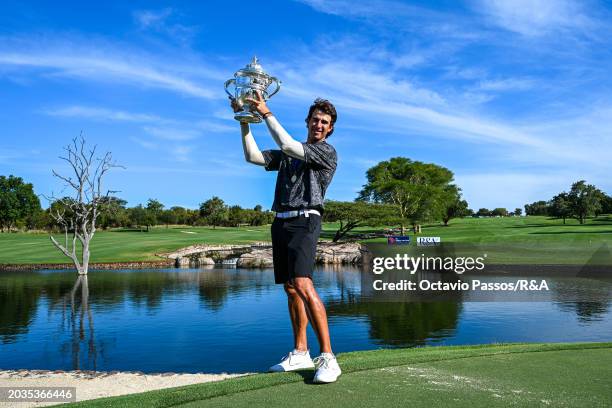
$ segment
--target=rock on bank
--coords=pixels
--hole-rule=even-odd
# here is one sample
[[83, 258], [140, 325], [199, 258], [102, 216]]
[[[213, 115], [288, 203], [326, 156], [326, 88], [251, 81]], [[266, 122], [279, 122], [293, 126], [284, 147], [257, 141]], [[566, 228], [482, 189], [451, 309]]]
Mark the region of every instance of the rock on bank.
[[[195, 245], [167, 254], [159, 254], [163, 257], [174, 260], [175, 266], [180, 267], [196, 267], [207, 265], [221, 264], [235, 261], [236, 267], [247, 268], [269, 268], [273, 267], [272, 254], [272, 247], [270, 243], [261, 242], [252, 244], [240, 245]], [[364, 245], [357, 243], [345, 243], [319, 242], [317, 248], [316, 263], [324, 265], [341, 264], [361, 264], [365, 255], [368, 251]]]

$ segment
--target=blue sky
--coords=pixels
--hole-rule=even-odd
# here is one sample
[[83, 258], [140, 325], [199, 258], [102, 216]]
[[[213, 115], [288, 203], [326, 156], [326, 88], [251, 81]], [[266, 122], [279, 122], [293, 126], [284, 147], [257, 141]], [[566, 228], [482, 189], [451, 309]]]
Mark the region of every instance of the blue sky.
[[[37, 194], [62, 194], [62, 184], [52, 177], [51, 170], [68, 171], [59, 158], [63, 147], [83, 130], [89, 143], [97, 145], [100, 152], [109, 151], [125, 169], [114, 169], [106, 183], [132, 206], [156, 197], [168, 207], [178, 205], [194, 208], [215, 194], [230, 204], [271, 206], [275, 175], [243, 161], [238, 124], [233, 120], [222, 85], [257, 54], [265, 70], [283, 80], [282, 90], [268, 103], [283, 125], [298, 140], [306, 139], [304, 117], [313, 98], [326, 97], [336, 104], [340, 116], [330, 141], [339, 153], [339, 167], [326, 198], [352, 201], [364, 183], [367, 168], [396, 155], [449, 167], [471, 208], [518, 207], [568, 189], [572, 182], [582, 178], [612, 193], [612, 9], [606, 2], [553, 0], [373, 1], [278, 1], [264, 2], [144, 2], [3, 2], [0, 22], [0, 175], [15, 174], [34, 184]], [[264, 125], [256, 125], [253, 132], [261, 149], [275, 147]]]

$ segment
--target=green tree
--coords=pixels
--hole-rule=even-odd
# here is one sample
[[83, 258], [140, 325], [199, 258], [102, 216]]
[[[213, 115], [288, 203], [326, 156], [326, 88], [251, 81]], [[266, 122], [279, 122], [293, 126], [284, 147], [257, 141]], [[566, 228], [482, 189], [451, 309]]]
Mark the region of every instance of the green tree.
[[146, 232], [150, 232], [150, 226], [154, 224], [155, 220], [151, 212], [146, 209], [142, 204], [141, 204], [129, 209], [128, 212], [131, 225], [135, 226], [140, 229], [141, 226], [146, 226]]
[[323, 214], [323, 221], [328, 222], [335, 222], [339, 223], [339, 227], [336, 231], [332, 242], [337, 242], [346, 236], [352, 230], [357, 227], [366, 226], [377, 226], [397, 221], [397, 210], [394, 205], [384, 204], [375, 204], [362, 201], [352, 202], [344, 202], [327, 200], [325, 204], [325, 211]]
[[18, 224], [30, 228], [34, 228], [36, 218], [42, 211], [39, 198], [34, 194], [32, 183], [25, 183], [22, 178], [9, 175], [8, 177], [0, 176], [0, 228], [3, 233], [5, 228], [9, 230], [18, 225]]
[[240, 207], [239, 205], [233, 205], [228, 210], [228, 215], [227, 219], [228, 225], [236, 227], [242, 224], [249, 223], [248, 212]]
[[595, 195], [598, 202], [599, 202], [599, 206], [594, 210], [594, 214], [596, 217], [602, 214], [606, 213], [606, 206], [608, 197], [607, 196], [604, 192], [598, 189], [595, 189], [594, 195]]
[[514, 215], [517, 216], [521, 216], [522, 214], [522, 209], [520, 208], [516, 208], [514, 211]]
[[152, 199], [150, 198], [147, 202], [146, 210], [147, 210], [152, 221], [151, 224], [156, 225], [161, 222], [160, 217], [164, 208], [164, 206], [161, 202], [156, 199]]
[[496, 208], [491, 211], [491, 215], [493, 216], [497, 216], [504, 217], [508, 215], [508, 212], [506, 208], [503, 208], [499, 207], [501, 208]]
[[223, 200], [216, 196], [213, 196], [212, 198], [200, 204], [200, 216], [205, 219], [208, 224], [213, 226], [213, 230], [217, 225], [221, 225], [228, 217], [228, 210]]
[[572, 211], [570, 199], [568, 193], [563, 192], [553, 197], [550, 203], [549, 209], [549, 213], [552, 217], [559, 218], [563, 218], [563, 224], [566, 224], [566, 219], [572, 215]]
[[449, 221], [453, 218], [468, 216], [469, 214], [467, 201], [461, 199], [461, 190], [455, 185], [450, 184], [445, 190], [444, 198], [445, 208], [442, 219], [445, 226], [448, 226]]
[[487, 217], [491, 216], [491, 211], [486, 208], [480, 208], [475, 215], [479, 217]]
[[126, 226], [129, 222], [126, 207], [127, 201], [113, 196], [102, 197], [100, 201], [100, 214], [98, 220], [98, 224], [101, 228], [106, 229], [115, 227]]
[[190, 225], [193, 226], [197, 225], [199, 220], [201, 219], [200, 216], [200, 210], [198, 209], [187, 209], [186, 212], [186, 225]]
[[586, 184], [586, 180], [580, 180], [573, 184], [568, 195], [572, 216], [578, 220], [580, 224], [584, 224], [586, 217], [596, 214], [600, 209], [601, 211], [600, 192], [594, 185]]
[[549, 215], [549, 209], [547, 201], [540, 200], [531, 204], [525, 204], [525, 211], [526, 215], [531, 216], [544, 216]]
[[274, 219], [275, 214], [270, 211], [262, 211], [262, 205], [256, 205], [253, 210], [245, 210], [247, 214], [246, 217], [248, 221], [251, 226], [259, 226], [272, 223]]
[[179, 218], [175, 211], [169, 210], [163, 210], [160, 214], [158, 218], [158, 220], [162, 223], [166, 225], [166, 229], [167, 227], [168, 229], [170, 224], [177, 224]]
[[366, 172], [367, 182], [359, 194], [358, 200], [395, 205], [399, 216], [402, 233], [404, 233], [404, 221], [409, 220], [413, 226], [424, 220], [433, 219], [442, 219], [445, 208], [445, 190], [453, 180], [453, 174], [450, 170], [434, 164], [415, 161], [402, 157], [396, 157], [379, 163]]
[[190, 215], [189, 210], [185, 209], [184, 207], [178, 206], [172, 206], [169, 211], [172, 213], [174, 218], [176, 219], [175, 223], [183, 225], [190, 225], [190, 219], [189, 221]]
[[605, 195], [605, 198], [602, 203], [602, 214], [612, 214], [612, 196]]

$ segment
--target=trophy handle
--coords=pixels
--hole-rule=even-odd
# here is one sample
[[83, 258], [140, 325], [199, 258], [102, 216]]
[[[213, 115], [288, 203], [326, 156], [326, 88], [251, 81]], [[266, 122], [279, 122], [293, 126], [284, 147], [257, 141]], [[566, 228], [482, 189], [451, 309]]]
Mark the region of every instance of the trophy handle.
[[280, 89], [280, 82], [277, 78], [273, 77], [270, 77], [272, 83], [273, 81], [276, 85], [276, 87], [273, 92], [266, 96], [266, 100], [268, 99], [277, 93]]
[[227, 80], [224, 85], [225, 92], [231, 97], [229, 98], [235, 98], [235, 96], [231, 93], [228, 90], [228, 86], [233, 83], [235, 88], [235, 79], [233, 78], [228, 80]]

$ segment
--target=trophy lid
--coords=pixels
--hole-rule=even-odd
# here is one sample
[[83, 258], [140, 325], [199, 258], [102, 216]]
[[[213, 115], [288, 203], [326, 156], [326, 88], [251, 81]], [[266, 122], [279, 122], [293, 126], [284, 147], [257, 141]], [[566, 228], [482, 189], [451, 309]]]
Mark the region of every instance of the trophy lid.
[[262, 68], [256, 56], [254, 56], [252, 60], [249, 64], [246, 65], [246, 67], [240, 70], [244, 73], [254, 73], [262, 75], [266, 75]]

